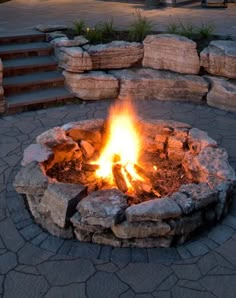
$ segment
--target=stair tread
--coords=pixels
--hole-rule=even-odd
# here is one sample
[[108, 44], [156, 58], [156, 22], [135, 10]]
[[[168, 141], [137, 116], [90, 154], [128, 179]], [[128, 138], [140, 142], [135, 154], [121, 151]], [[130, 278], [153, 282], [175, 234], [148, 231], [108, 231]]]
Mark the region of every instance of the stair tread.
[[36, 65], [40, 65], [45, 64], [45, 65], [50, 64], [57, 64], [56, 59], [51, 56], [35, 56], [33, 57], [17, 58], [9, 60], [3, 60], [3, 64], [4, 68], [13, 68], [22, 67], [24, 66], [28, 67]]
[[58, 71], [49, 71], [47, 72], [39, 72], [30, 74], [15, 76], [9, 77], [5, 77], [3, 80], [3, 87], [9, 87], [17, 85], [25, 85], [35, 83], [39, 83], [49, 81], [60, 80], [64, 80], [64, 78], [62, 74]]
[[0, 45], [0, 56], [4, 53], [14, 53], [27, 51], [39, 49], [49, 49], [53, 47], [49, 44], [45, 42], [34, 42], [30, 43], [16, 44]]
[[37, 91], [28, 92], [15, 95], [13, 95], [5, 97], [6, 100], [9, 106], [9, 107], [17, 105], [29, 105], [42, 102], [43, 103], [65, 98], [74, 98], [73, 94], [63, 87], [55, 88], [48, 88], [43, 90]]

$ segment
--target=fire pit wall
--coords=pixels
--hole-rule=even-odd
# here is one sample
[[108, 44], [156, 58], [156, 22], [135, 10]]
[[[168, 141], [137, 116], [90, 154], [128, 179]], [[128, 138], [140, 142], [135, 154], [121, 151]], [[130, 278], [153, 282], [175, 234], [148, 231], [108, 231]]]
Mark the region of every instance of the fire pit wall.
[[236, 76], [236, 41], [224, 40], [213, 40], [199, 55], [197, 51], [197, 43], [185, 37], [172, 34], [148, 35], [142, 43], [119, 41], [114, 41], [108, 44], [90, 45], [84, 37], [77, 37], [73, 40], [69, 40], [65, 35], [59, 36], [52, 32], [48, 37], [55, 48], [55, 52], [59, 61], [59, 65], [63, 70], [67, 86], [77, 97], [83, 100], [96, 100], [118, 98], [122, 99], [131, 96], [137, 99], [149, 99], [183, 101], [201, 103], [206, 101], [208, 105], [230, 111], [236, 111], [236, 86], [234, 80]]
[[191, 127], [187, 124], [171, 121], [154, 120], [140, 121], [137, 125], [142, 128], [142, 133], [145, 137], [145, 150], [151, 152], [158, 152], [167, 158], [180, 163], [193, 183], [182, 185], [179, 190], [168, 197], [157, 198], [135, 205], [128, 206], [127, 196], [116, 188], [94, 191], [85, 185], [59, 182], [45, 174], [52, 166], [65, 160], [70, 161], [81, 157], [85, 160], [90, 160], [101, 148], [104, 130], [104, 120], [97, 119], [71, 123], [49, 130], [37, 137], [37, 144], [32, 144], [25, 150], [21, 168], [15, 179], [14, 185], [17, 192], [25, 195], [30, 210], [37, 223], [54, 235], [66, 238], [71, 238], [75, 236], [78, 240], [121, 247], [168, 247], [177, 243], [183, 243], [196, 231], [202, 228], [206, 228], [220, 220], [228, 212], [236, 180], [234, 171], [229, 165], [227, 152], [223, 149], [218, 147], [216, 142], [208, 136], [206, 132]]

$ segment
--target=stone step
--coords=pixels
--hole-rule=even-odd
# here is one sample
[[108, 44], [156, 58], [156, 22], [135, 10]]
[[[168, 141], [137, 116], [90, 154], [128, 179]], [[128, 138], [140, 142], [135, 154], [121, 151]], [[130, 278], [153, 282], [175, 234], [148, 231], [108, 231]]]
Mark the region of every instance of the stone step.
[[3, 61], [4, 72], [4, 77], [22, 75], [30, 73], [45, 71], [52, 71], [57, 69], [57, 62], [54, 57], [50, 56], [36, 56], [34, 57], [19, 58], [15, 59], [7, 60]]
[[7, 113], [13, 113], [21, 109], [28, 109], [33, 107], [44, 107], [44, 105], [52, 103], [64, 102], [65, 101], [74, 99], [74, 95], [68, 91], [68, 90], [63, 87], [58, 87], [54, 88], [49, 88], [42, 90], [38, 90], [19, 94], [15, 95], [7, 96], [5, 97], [7, 104]]
[[0, 57], [4, 60], [17, 58], [21, 57], [38, 56], [44, 56], [51, 55], [53, 52], [53, 48], [49, 43], [43, 42], [34, 42], [32, 43], [14, 44], [4, 45], [0, 45]]
[[5, 96], [22, 93], [28, 91], [43, 89], [51, 87], [55, 87], [64, 86], [64, 78], [63, 76], [60, 72], [56, 71], [53, 71], [49, 72], [41, 72], [11, 77], [7, 77], [3, 79], [3, 84], [4, 92]]
[[10, 35], [11, 36], [7, 35], [8, 36], [2, 35], [0, 37], [0, 45], [17, 44], [21, 43], [21, 44], [25, 43], [38, 42], [43, 42], [46, 40], [46, 36], [44, 33], [40, 33], [36, 31], [37, 32], [33, 32], [27, 35], [24, 34]]

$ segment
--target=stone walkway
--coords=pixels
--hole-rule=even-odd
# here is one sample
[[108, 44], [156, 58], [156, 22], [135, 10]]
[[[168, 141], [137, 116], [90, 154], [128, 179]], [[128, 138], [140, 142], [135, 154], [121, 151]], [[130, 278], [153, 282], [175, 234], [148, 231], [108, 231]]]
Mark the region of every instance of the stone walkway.
[[166, 30], [166, 26], [171, 23], [180, 21], [185, 22], [189, 22], [197, 26], [203, 23], [212, 23], [215, 25], [216, 33], [225, 35], [232, 34], [236, 37], [236, 3], [229, 3], [228, 9], [218, 8], [201, 8], [200, 1], [197, 3], [176, 8], [169, 7], [153, 9], [145, 9], [144, 0], [120, 0], [66, 0], [13, 0], [0, 5], [0, 35], [9, 34], [14, 34], [18, 32], [27, 32], [40, 23], [47, 24], [65, 24], [71, 26], [73, 22], [81, 18], [85, 20], [90, 26], [95, 24], [100, 21], [109, 20], [113, 18], [115, 25], [123, 28], [128, 26], [134, 19], [133, 15], [136, 9], [140, 9], [142, 15], [147, 17], [153, 23], [155, 30]]
[[[194, 240], [176, 248], [150, 249], [113, 248], [69, 240], [63, 240], [49, 235], [35, 225], [24, 204], [23, 198], [14, 191], [12, 182], [18, 169], [24, 148], [33, 142], [36, 136], [49, 128], [70, 122], [85, 119], [105, 117], [111, 101], [103, 101], [48, 109], [0, 118], [0, 250], [0, 294], [5, 298], [71, 297], [88, 298], [147, 298], [151, 297], [170, 298], [210, 298], [215, 297], [236, 298], [236, 197], [233, 203], [230, 213], [221, 224], [199, 236]], [[221, 146], [226, 148], [230, 156], [231, 165], [236, 169], [236, 114], [222, 111], [209, 107], [183, 103], [150, 101], [140, 101], [137, 105], [139, 113], [145, 118], [172, 119], [189, 123], [196, 127], [207, 131], [211, 137], [215, 138]]]

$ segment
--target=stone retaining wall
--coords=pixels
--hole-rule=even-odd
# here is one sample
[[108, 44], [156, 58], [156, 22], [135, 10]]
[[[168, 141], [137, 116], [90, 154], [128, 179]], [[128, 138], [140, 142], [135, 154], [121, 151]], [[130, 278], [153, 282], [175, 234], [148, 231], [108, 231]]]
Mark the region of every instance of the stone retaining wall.
[[[68, 88], [78, 97], [84, 100], [93, 100], [119, 98], [121, 99], [130, 95], [138, 99], [147, 98], [153, 98], [159, 100], [170, 100], [200, 102], [206, 101], [211, 106], [230, 111], [236, 111], [236, 84], [232, 79], [236, 79], [236, 41], [220, 40], [212, 41], [198, 56], [196, 43], [188, 38], [172, 34], [160, 34], [147, 36], [143, 43], [119, 41], [92, 46], [84, 38], [80, 37], [75, 40], [69, 40], [66, 36], [62, 36], [57, 33], [49, 37], [56, 50], [56, 55], [59, 61], [59, 66], [64, 69], [64, 74]], [[200, 76], [200, 67], [205, 74], [210, 73], [211, 77]], [[213, 75], [223, 77], [221, 78], [213, 77]], [[221, 87], [217, 86], [218, 82]]]
[[5, 105], [4, 92], [2, 84], [3, 78], [3, 66], [1, 58], [0, 59], [0, 114], [3, 113], [4, 113], [5, 109]]

